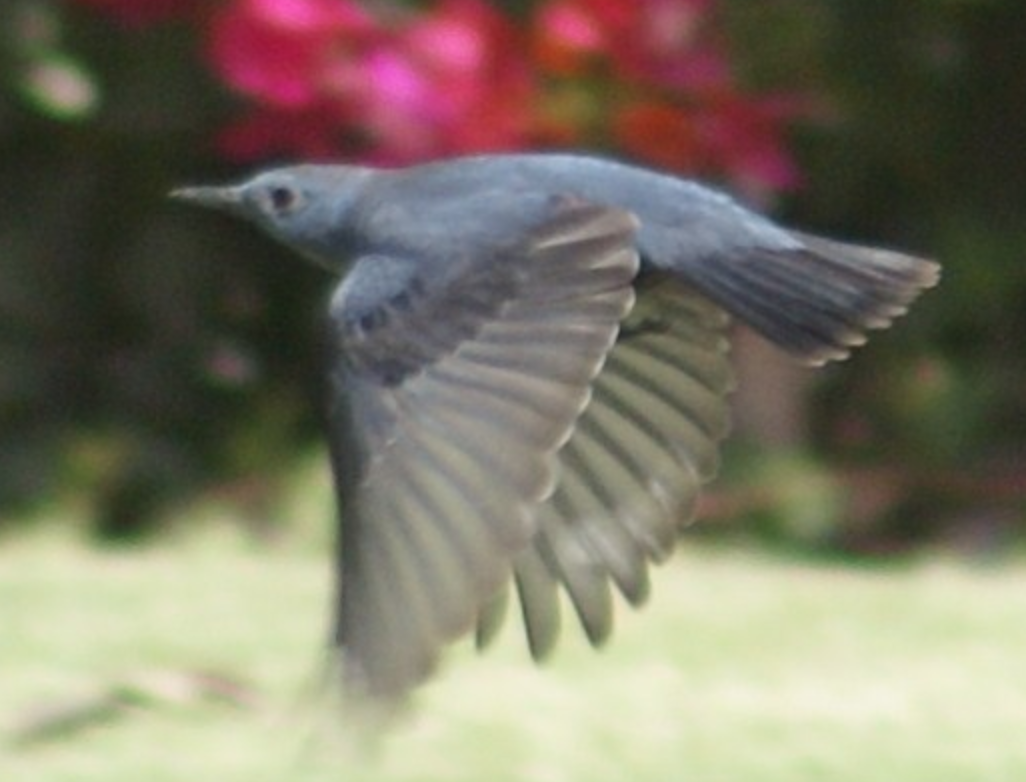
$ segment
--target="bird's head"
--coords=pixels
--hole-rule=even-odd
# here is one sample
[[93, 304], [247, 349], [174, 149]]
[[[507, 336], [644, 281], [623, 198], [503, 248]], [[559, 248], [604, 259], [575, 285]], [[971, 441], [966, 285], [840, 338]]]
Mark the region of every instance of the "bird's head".
[[192, 203], [225, 211], [251, 221], [276, 238], [329, 270], [338, 272], [347, 259], [347, 212], [370, 170], [352, 166], [300, 165], [267, 171], [237, 185], [187, 187], [174, 190], [170, 196]]

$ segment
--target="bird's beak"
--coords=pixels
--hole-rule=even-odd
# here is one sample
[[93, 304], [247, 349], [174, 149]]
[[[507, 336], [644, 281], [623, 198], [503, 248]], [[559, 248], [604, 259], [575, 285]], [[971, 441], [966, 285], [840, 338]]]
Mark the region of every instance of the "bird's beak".
[[174, 189], [169, 197], [206, 207], [236, 213], [240, 212], [244, 205], [242, 188], [230, 186], [219, 187], [203, 186]]

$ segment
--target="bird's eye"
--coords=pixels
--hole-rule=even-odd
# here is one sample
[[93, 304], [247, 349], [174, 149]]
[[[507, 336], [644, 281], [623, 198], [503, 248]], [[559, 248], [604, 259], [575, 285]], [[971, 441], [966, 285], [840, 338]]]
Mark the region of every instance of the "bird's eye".
[[300, 197], [298, 192], [292, 188], [284, 186], [275, 186], [269, 190], [269, 200], [272, 210], [277, 214], [287, 214], [295, 210], [299, 205], [300, 201]]

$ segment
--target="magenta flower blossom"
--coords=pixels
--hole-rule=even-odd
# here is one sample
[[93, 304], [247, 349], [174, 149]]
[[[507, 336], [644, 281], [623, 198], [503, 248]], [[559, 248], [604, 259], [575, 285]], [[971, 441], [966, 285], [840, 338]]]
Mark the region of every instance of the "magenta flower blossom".
[[[481, 0], [447, 0], [428, 14], [406, 14], [386, 20], [369, 16], [356, 3], [334, 0], [237, 0], [216, 17], [211, 35], [210, 60], [225, 82], [257, 103], [256, 111], [221, 137], [221, 146], [238, 157], [260, 152], [260, 138], [276, 151], [292, 135], [294, 154], [319, 156], [334, 147], [378, 162], [401, 163], [433, 156], [526, 144], [529, 124], [530, 69], [526, 63], [508, 56], [508, 46], [518, 35], [506, 17]], [[289, 131], [273, 132], [276, 123]]]
[[564, 108], [560, 126], [570, 129], [569, 140], [626, 151], [633, 157], [673, 169], [712, 176], [726, 176], [754, 190], [777, 190], [796, 186], [800, 176], [783, 143], [782, 132], [794, 104], [744, 95], [737, 83], [724, 50], [711, 29], [713, 0], [554, 0], [539, 6], [535, 31], [535, 59], [561, 82], [572, 86], [596, 82], [605, 86]]
[[509, 55], [520, 48], [518, 31], [506, 17], [481, 0], [445, 0], [433, 12], [413, 19], [408, 25], [397, 30], [391, 46], [368, 63], [367, 78], [370, 125], [379, 140], [384, 157], [402, 161], [466, 152], [522, 147], [530, 141], [531, 103], [535, 88], [529, 63], [520, 57]]
[[342, 91], [346, 80], [337, 78], [338, 74], [378, 33], [376, 25], [357, 3], [344, 0], [238, 0], [228, 4], [214, 18], [210, 34], [210, 59], [226, 83], [260, 103], [275, 108], [308, 109], [334, 91]]
[[265, 158], [350, 158], [392, 165], [463, 153], [555, 145], [604, 149], [678, 171], [727, 178], [758, 191], [793, 188], [801, 179], [783, 140], [784, 128], [797, 112], [797, 101], [749, 94], [738, 84], [715, 23], [716, 0], [534, 0], [518, 17], [485, 0], [445, 0], [378, 3], [367, 0], [65, 0], [89, 6], [133, 25], [193, 13], [198, 34], [204, 37], [211, 71], [244, 102], [241, 116], [218, 134], [217, 148], [238, 161]]

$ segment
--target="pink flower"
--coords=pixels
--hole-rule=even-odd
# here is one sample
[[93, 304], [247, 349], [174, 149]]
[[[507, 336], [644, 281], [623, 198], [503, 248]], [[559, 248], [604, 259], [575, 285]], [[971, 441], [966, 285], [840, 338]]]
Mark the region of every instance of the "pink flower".
[[68, 0], [92, 7], [135, 25], [195, 11], [198, 25], [202, 9], [209, 61], [216, 75], [247, 104], [244, 115], [221, 131], [216, 144], [224, 154], [242, 160], [271, 156], [321, 159], [345, 156], [389, 165], [457, 154], [550, 145], [607, 149], [677, 171], [729, 178], [747, 187], [773, 190], [793, 187], [801, 179], [784, 143], [783, 129], [796, 112], [795, 100], [747, 95], [737, 83], [714, 23], [716, 0], [534, 0], [518, 15], [489, 0], [254, 0]]
[[221, 146], [239, 156], [257, 155], [262, 151], [288, 152], [287, 137], [294, 136], [293, 153], [309, 156], [334, 147], [377, 162], [400, 163], [440, 155], [526, 145], [530, 119], [531, 78], [528, 63], [517, 55], [517, 31], [505, 17], [482, 0], [446, 0], [427, 12], [392, 17], [390, 27], [345, 0], [236, 0], [216, 18], [211, 39], [211, 60], [228, 84], [257, 102], [257, 111], [221, 136]]
[[518, 147], [527, 143], [531, 119], [532, 76], [515, 27], [506, 17], [482, 0], [444, 0], [429, 14], [424, 14], [399, 31], [387, 56], [381, 54], [369, 69], [371, 125], [378, 133], [386, 149], [408, 159], [425, 156]]
[[344, 0], [238, 0], [226, 6], [214, 19], [210, 35], [210, 57], [216, 69], [230, 86], [264, 104], [282, 108], [303, 108], [321, 100], [332, 87], [330, 75], [360, 48], [367, 45], [377, 32], [373, 21], [357, 3]]
[[726, 176], [746, 186], [775, 189], [793, 186], [799, 177], [783, 143], [782, 130], [794, 105], [745, 95], [736, 83], [727, 58], [710, 25], [713, 0], [552, 0], [541, 2], [525, 27], [485, 0], [446, 0], [420, 5], [391, 5], [371, 16], [372, 4], [355, 0], [227, 0], [212, 24], [209, 46], [211, 62], [226, 84], [250, 100], [251, 111], [221, 134], [218, 146], [236, 158], [349, 156], [382, 164], [397, 164], [456, 154], [536, 146], [541, 142], [625, 151], [637, 159], [682, 172]]
[[702, 44], [711, 4], [710, 0], [556, 0], [541, 5], [536, 17], [538, 55], [542, 64], [558, 72], [573, 73], [598, 65], [603, 61], [612, 66], [619, 77], [661, 82], [680, 87], [724, 79], [728, 71], [718, 52]]
[[772, 103], [744, 95], [736, 83], [724, 50], [710, 27], [713, 0], [554, 0], [541, 6], [536, 16], [535, 50], [538, 63], [557, 80], [555, 88], [571, 98], [554, 104], [555, 116], [551, 118], [563, 143], [611, 147], [661, 167], [707, 175], [725, 175], [748, 186], [772, 189], [791, 187], [798, 181], [797, 171], [783, 144], [782, 129], [794, 106], [780, 101]]

